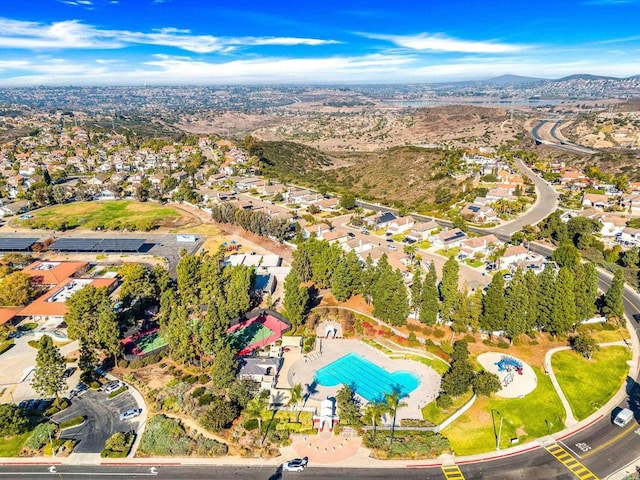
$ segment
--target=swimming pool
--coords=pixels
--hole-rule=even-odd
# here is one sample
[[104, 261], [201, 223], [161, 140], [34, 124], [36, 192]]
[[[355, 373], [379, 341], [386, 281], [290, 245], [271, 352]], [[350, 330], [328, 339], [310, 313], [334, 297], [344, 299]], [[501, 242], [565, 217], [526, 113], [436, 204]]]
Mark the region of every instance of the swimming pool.
[[331, 387], [341, 384], [351, 387], [355, 392], [369, 401], [383, 401], [385, 395], [398, 391], [403, 398], [418, 387], [420, 383], [418, 377], [409, 372], [399, 371], [391, 373], [377, 365], [355, 353], [349, 353], [320, 369], [316, 372], [315, 377], [317, 383], [324, 386]]

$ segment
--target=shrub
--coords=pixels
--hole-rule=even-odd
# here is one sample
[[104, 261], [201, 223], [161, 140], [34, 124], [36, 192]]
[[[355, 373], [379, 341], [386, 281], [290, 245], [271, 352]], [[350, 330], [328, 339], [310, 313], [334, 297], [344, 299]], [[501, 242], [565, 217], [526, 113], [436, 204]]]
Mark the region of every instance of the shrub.
[[199, 419], [201, 425], [207, 429], [217, 432], [229, 427], [233, 421], [238, 416], [238, 412], [234, 406], [234, 405], [227, 401], [222, 397], [215, 397], [206, 412]]
[[89, 387], [92, 389], [98, 389], [101, 387], [101, 383], [97, 381], [94, 380], [89, 383]]
[[138, 369], [143, 367], [144, 365], [142, 360], [140, 359], [134, 359], [136, 360], [132, 360], [129, 364], [129, 368], [134, 369]]
[[214, 398], [215, 398], [213, 394], [209, 393], [205, 393], [198, 398], [198, 404], [201, 406], [210, 405]]
[[182, 381], [191, 385], [195, 384], [198, 379], [196, 376], [190, 375], [188, 375], [182, 379]]
[[207, 438], [200, 434], [198, 434], [195, 438], [193, 443], [195, 443], [195, 453], [199, 456], [222, 456], [228, 454], [228, 446], [214, 439]]
[[155, 415], [149, 419], [140, 444], [140, 451], [151, 455], [168, 456], [184, 456], [190, 454], [190, 439], [186, 434], [180, 422], [162, 415]]
[[203, 384], [209, 383], [208, 382], [212, 379], [206, 374], [201, 374], [198, 378], [198, 383]]
[[53, 401], [51, 405], [45, 410], [44, 415], [45, 417], [49, 417], [56, 414], [70, 406], [70, 402], [68, 400], [61, 398], [62, 399], [57, 399]]
[[434, 336], [437, 338], [443, 338], [446, 336], [446, 332], [442, 329], [438, 328], [434, 328]]
[[464, 340], [468, 343], [475, 343], [476, 341], [475, 337], [473, 335], [467, 334], [466, 334], [463, 339]]
[[443, 393], [442, 393], [437, 397], [436, 402], [437, 406], [442, 409], [447, 409], [451, 407], [453, 403], [453, 401], [450, 395]]
[[86, 417], [84, 416], [78, 416], [71, 418], [64, 421], [60, 423], [58, 427], [62, 430], [62, 429], [69, 428], [82, 424], [86, 419]]
[[125, 385], [122, 385], [121, 387], [114, 391], [108, 394], [108, 398], [110, 399], [115, 397], [126, 391], [129, 388]]
[[129, 367], [129, 361], [125, 359], [119, 362], [119, 367], [121, 368], [125, 368], [125, 369]]
[[510, 347], [509, 343], [505, 341], [503, 340], [505, 339], [500, 338], [497, 345], [498, 348], [507, 349]]
[[14, 339], [9, 339], [0, 343], [0, 355], [8, 350], [13, 347], [15, 342]]
[[453, 353], [453, 347], [449, 341], [447, 340], [443, 341], [442, 341], [440, 345], [441, 350], [447, 354], [450, 355]]
[[153, 364], [160, 362], [160, 361], [162, 357], [158, 354], [154, 354], [144, 357], [142, 361], [143, 365], [145, 366]]
[[191, 396], [195, 398], [202, 396], [205, 392], [205, 387], [200, 386], [202, 387], [198, 387], [192, 392]]
[[400, 422], [400, 426], [403, 427], [430, 427], [434, 426], [433, 423], [427, 420], [421, 419], [401, 419]]
[[36, 427], [28, 438], [25, 444], [26, 447], [35, 450], [39, 450], [45, 443], [49, 441], [50, 436], [53, 438], [57, 430], [56, 426], [50, 423], [43, 423], [36, 426]]
[[127, 456], [135, 439], [135, 434], [132, 432], [115, 432], [106, 442], [105, 447], [101, 453], [101, 457], [106, 458], [123, 458]]

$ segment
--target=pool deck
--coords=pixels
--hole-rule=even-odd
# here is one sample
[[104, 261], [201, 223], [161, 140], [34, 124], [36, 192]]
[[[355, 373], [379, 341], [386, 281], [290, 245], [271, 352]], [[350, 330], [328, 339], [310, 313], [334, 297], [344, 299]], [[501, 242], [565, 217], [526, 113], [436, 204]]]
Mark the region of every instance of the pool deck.
[[[302, 356], [290, 365], [285, 374], [290, 387], [300, 382], [303, 386], [303, 392], [307, 392], [308, 386], [313, 383], [316, 371], [349, 353], [355, 353], [376, 364], [389, 372], [402, 371], [411, 372], [420, 379], [420, 385], [401, 401], [407, 403], [407, 407], [399, 409], [397, 413], [397, 421], [404, 419], [423, 419], [421, 409], [437, 397], [440, 387], [440, 376], [431, 368], [421, 363], [410, 360], [401, 360], [391, 359], [377, 349], [357, 340], [343, 339], [322, 339], [318, 338], [314, 352]], [[334, 397], [342, 385], [327, 387], [315, 384], [306, 406], [315, 406], [328, 397]], [[368, 402], [361, 397], [362, 405]]]

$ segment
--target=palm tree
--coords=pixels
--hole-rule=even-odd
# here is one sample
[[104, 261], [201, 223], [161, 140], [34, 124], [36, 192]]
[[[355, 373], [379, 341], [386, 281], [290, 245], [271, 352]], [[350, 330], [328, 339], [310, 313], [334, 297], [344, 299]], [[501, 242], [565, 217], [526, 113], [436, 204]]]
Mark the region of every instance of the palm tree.
[[260, 436], [261, 434], [261, 446], [264, 440], [262, 436], [262, 416], [267, 406], [267, 401], [268, 391], [263, 390], [258, 395], [248, 402], [244, 410], [244, 413], [247, 419], [255, 419], [258, 421]]
[[[297, 407], [299, 403], [303, 400], [302, 389], [302, 384], [298, 383], [291, 388], [290, 393], [290, 397], [287, 406], [291, 407], [295, 406]], [[298, 408], [296, 416], [296, 423], [299, 423], [299, 419], [301, 412]]]
[[388, 408], [388, 412], [393, 412], [393, 417], [391, 426], [390, 445], [390, 450], [393, 443], [396, 418], [397, 410], [400, 408], [406, 407], [407, 403], [400, 401], [400, 394], [397, 390], [389, 394], [385, 394], [385, 402]]
[[373, 438], [375, 441], [376, 433], [376, 428], [380, 421], [383, 415], [389, 412], [389, 407], [385, 402], [373, 401], [366, 405], [364, 416], [372, 423], [373, 431]]

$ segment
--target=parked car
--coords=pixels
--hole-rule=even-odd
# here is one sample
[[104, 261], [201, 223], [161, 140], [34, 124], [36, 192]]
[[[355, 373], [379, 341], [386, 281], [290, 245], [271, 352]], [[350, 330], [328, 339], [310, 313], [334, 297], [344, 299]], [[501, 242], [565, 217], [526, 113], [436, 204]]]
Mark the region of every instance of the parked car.
[[351, 238], [355, 238], [355, 234], [353, 232], [349, 232], [348, 231], [347, 236]]
[[303, 471], [306, 467], [308, 463], [308, 457], [304, 456], [306, 457], [293, 459], [284, 463], [282, 467], [283, 472], [299, 472]]
[[365, 235], [369, 235], [370, 233], [367, 229], [363, 229], [362, 228], [361, 233]]
[[134, 418], [138, 416], [142, 413], [142, 409], [138, 408], [134, 409], [131, 409], [124, 412], [120, 414], [120, 420], [123, 421], [129, 420]]
[[394, 245], [388, 245], [388, 248], [393, 251], [397, 251], [398, 250], [396, 246]]
[[497, 268], [497, 264], [495, 263], [490, 263], [486, 265], [485, 269], [488, 271], [489, 271], [493, 270]]
[[513, 279], [513, 275], [511, 274], [504, 274], [503, 276], [504, 280], [509, 281]]
[[386, 238], [386, 242], [392, 243], [395, 241], [391, 238]]
[[121, 388], [122, 384], [120, 381], [113, 381], [111, 382], [110, 382], [105, 386], [104, 391], [107, 395]]

